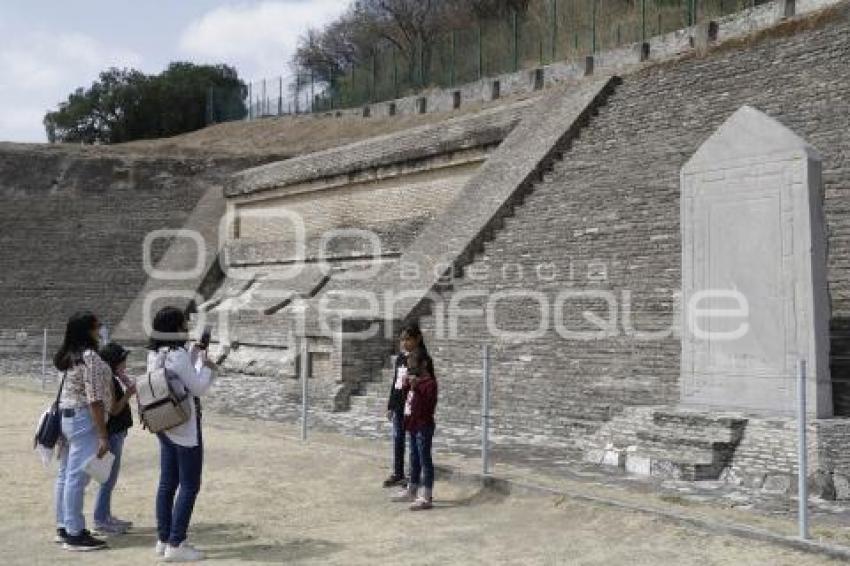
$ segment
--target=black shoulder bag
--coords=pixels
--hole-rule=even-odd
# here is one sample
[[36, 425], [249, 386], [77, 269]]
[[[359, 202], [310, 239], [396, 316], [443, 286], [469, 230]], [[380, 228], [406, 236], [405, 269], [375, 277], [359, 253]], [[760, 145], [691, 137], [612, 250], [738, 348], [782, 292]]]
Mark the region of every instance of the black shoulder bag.
[[67, 370], [63, 375], [55, 401], [47, 411], [41, 417], [34, 440], [34, 448], [39, 445], [52, 450], [55, 446], [61, 433], [61, 412], [59, 408], [59, 403], [65, 380], [67, 374]]

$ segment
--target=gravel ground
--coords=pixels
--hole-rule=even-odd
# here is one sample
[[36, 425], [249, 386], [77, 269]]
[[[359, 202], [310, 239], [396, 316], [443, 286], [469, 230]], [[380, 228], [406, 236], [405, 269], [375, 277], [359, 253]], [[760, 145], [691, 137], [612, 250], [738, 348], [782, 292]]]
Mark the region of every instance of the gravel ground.
[[[711, 535], [642, 514], [573, 501], [567, 498], [504, 494], [465, 483], [437, 482], [434, 510], [417, 514], [387, 500], [387, 492], [378, 486], [386, 465], [374, 452], [338, 435], [314, 434], [306, 445], [295, 439], [295, 428], [285, 424], [233, 418], [210, 412], [206, 418], [205, 479], [190, 533], [192, 541], [207, 552], [209, 561], [224, 564], [324, 564], [369, 565], [384, 563], [417, 564], [712, 564], [827, 564], [830, 560], [784, 548], [732, 537]], [[135, 427], [126, 444], [125, 463], [114, 498], [114, 512], [137, 523], [130, 534], [110, 540], [111, 549], [80, 557], [63, 551], [51, 542], [53, 532], [51, 487], [54, 471], [44, 469], [30, 449], [33, 421], [49, 400], [45, 394], [0, 386], [0, 481], [6, 486], [0, 493], [0, 565], [84, 562], [94, 564], [144, 564], [153, 563], [153, 502], [157, 472], [157, 447], [151, 435]], [[87, 494], [87, 514], [89, 518], [94, 493]]]

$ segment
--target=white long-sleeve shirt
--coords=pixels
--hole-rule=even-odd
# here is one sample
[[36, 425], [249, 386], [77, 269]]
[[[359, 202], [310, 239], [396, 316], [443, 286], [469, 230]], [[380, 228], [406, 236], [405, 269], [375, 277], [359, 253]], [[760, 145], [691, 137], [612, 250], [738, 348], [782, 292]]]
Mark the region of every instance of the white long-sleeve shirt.
[[190, 395], [190, 417], [187, 422], [163, 432], [169, 439], [176, 444], [186, 447], [194, 447], [198, 445], [198, 429], [195, 402], [195, 397], [201, 397], [206, 393], [213, 383], [213, 372], [198, 360], [193, 361], [190, 353], [184, 348], [169, 349], [163, 348], [156, 352], [148, 352], [147, 368], [149, 372], [161, 366], [161, 356], [166, 356], [165, 368], [177, 375]]

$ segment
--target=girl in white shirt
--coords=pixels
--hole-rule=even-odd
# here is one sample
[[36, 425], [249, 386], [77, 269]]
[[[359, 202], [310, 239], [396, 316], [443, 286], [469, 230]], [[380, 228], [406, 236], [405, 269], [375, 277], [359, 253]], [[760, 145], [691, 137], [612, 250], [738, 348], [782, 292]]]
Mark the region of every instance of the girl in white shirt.
[[186, 543], [187, 532], [197, 494], [200, 488], [203, 463], [203, 449], [200, 400], [213, 383], [215, 364], [206, 359], [206, 353], [195, 346], [187, 350], [188, 322], [183, 311], [173, 307], [166, 307], [159, 311], [154, 319], [147, 365], [148, 372], [163, 366], [176, 375], [191, 397], [190, 417], [185, 423], [157, 434], [160, 444], [160, 478], [156, 504], [158, 538], [155, 551], [169, 561], [197, 561], [203, 558], [203, 554]]

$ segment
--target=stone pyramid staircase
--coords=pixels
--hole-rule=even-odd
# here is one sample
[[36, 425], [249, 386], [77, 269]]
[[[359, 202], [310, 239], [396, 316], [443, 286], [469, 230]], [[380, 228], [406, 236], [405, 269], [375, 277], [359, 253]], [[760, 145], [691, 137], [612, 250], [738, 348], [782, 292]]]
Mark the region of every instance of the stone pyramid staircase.
[[747, 419], [737, 414], [715, 413], [680, 407], [631, 407], [601, 427], [584, 441], [584, 461], [622, 468], [628, 473], [691, 481], [719, 479], [723, 469], [729, 466], [736, 448], [741, 441], [747, 424]]
[[[389, 289], [397, 293], [390, 312], [384, 313], [387, 319], [403, 320], [409, 316], [431, 289], [441, 288], [447, 276], [462, 275], [463, 268], [472, 262], [484, 244], [503, 228], [505, 221], [552, 169], [554, 164], [563, 159], [571, 145], [621, 82], [617, 76], [592, 77], [578, 84], [555, 90], [538, 102], [493, 152], [475, 176], [470, 179], [445, 213], [426, 225], [401, 255], [400, 262], [419, 266], [418, 277], [401, 276], [397, 269], [385, 269], [376, 279], [367, 281], [362, 290]], [[331, 281], [326, 291], [346, 290], [356, 288], [352, 283]]]
[[349, 411], [354, 415], [359, 415], [372, 418], [382, 415], [386, 412], [386, 406], [388, 393], [394, 374], [394, 356], [388, 358], [386, 365], [372, 373], [370, 380], [360, 382], [357, 389], [353, 390], [350, 397]]

